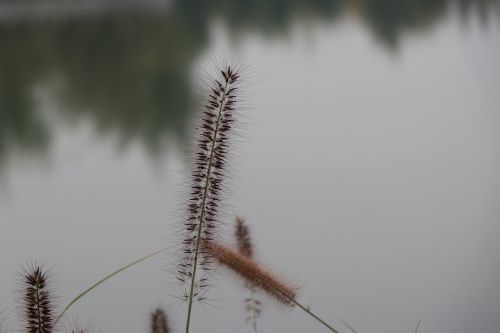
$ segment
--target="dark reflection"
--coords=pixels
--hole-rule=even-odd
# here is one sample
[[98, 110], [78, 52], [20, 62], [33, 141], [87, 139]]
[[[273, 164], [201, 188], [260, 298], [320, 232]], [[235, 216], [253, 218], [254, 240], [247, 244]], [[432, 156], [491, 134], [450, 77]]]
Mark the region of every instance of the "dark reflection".
[[[0, 43], [2, 47], [0, 54], [0, 108], [0, 143], [17, 141], [19, 146], [28, 148], [36, 143], [41, 150], [47, 142], [43, 123], [37, 120], [37, 109], [32, 101], [33, 87], [55, 76], [61, 77], [63, 82], [57, 94], [63, 106], [60, 110], [65, 116], [78, 117], [82, 116], [94, 122], [97, 129], [104, 134], [115, 133], [123, 143], [140, 139], [151, 152], [159, 152], [166, 133], [180, 134], [192, 100], [189, 78], [190, 64], [206, 43], [202, 32], [192, 30], [183, 17], [166, 15], [122, 15], [73, 21], [25, 23], [2, 27], [0, 31]], [[6, 154], [8, 145], [0, 145], [0, 157]], [[28, 132], [33, 137], [31, 141], [24, 139]]]
[[[10, 65], [8, 60], [17, 56], [21, 63], [25, 62], [22, 58], [28, 58], [31, 52], [16, 54], [15, 50], [9, 46], [9, 40], [15, 38], [10, 34], [6, 34], [5, 38], [1, 38], [0, 59], [0, 171], [7, 159], [10, 152], [19, 149], [23, 151], [34, 152], [39, 152], [43, 151], [49, 141], [49, 135], [48, 130], [41, 118], [37, 113], [34, 107], [30, 93], [33, 82], [33, 75], [37, 70], [33, 62], [26, 62], [26, 66], [22, 66], [18, 67], [17, 64]], [[3, 30], [1, 30], [2, 37], [4, 37]]]
[[287, 33], [294, 22], [308, 20], [329, 22], [348, 11], [361, 17], [381, 42], [389, 48], [396, 48], [400, 37], [405, 31], [424, 28], [439, 20], [450, 6], [455, 6], [466, 16], [473, 11], [486, 21], [489, 11], [498, 10], [498, 1], [490, 0], [361, 0], [357, 1], [323, 0], [222, 0], [216, 1], [194, 0], [178, 0], [170, 6], [155, 6], [139, 11], [140, 5], [123, 10], [107, 7], [103, 10], [71, 11], [71, 15], [55, 6], [51, 12], [30, 10], [29, 2], [5, 2], [0, 1], [0, 169], [10, 150], [43, 151], [49, 143], [49, 127], [42, 119], [32, 97], [34, 87], [56, 76], [64, 81], [58, 95], [63, 106], [60, 111], [65, 117], [90, 119], [102, 134], [115, 133], [123, 143], [140, 140], [154, 155], [161, 151], [166, 134], [182, 136], [185, 123], [193, 104], [190, 78], [192, 63], [208, 44], [207, 27], [215, 18], [224, 21], [236, 36], [241, 32], [253, 32], [273, 36]]
[[181, 134], [192, 99], [190, 88], [190, 66], [205, 44], [205, 39], [200, 31], [193, 31], [182, 17], [170, 15], [150, 17], [111, 17], [104, 20], [87, 21], [86, 24], [68, 23], [63, 27], [58, 27], [50, 33], [58, 51], [57, 67], [68, 81], [62, 92], [65, 112], [73, 116], [85, 115], [93, 120], [98, 130], [104, 133], [115, 132], [124, 143], [133, 140], [142, 140], [148, 148], [154, 152], [160, 152], [165, 133]]
[[460, 11], [462, 17], [466, 19], [469, 13], [479, 14], [483, 21], [487, 20], [489, 11], [498, 11], [499, 7], [499, 1], [495, 0], [450, 0], [446, 1], [426, 0], [408, 0], [402, 1], [380, 0], [366, 0], [359, 2], [360, 6], [360, 13], [367, 24], [382, 43], [389, 47], [396, 48], [401, 34], [409, 30], [413, 30], [424, 29], [435, 22], [447, 13], [447, 9], [454, 7]]

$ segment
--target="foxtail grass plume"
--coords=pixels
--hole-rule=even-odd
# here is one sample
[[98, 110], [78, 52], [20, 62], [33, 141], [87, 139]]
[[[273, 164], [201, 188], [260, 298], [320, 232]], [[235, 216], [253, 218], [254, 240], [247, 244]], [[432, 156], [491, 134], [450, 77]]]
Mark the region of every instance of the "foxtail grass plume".
[[196, 271], [209, 272], [211, 264], [211, 255], [200, 246], [204, 242], [209, 242], [214, 240], [218, 223], [218, 211], [221, 204], [220, 196], [226, 171], [226, 161], [229, 145], [229, 134], [233, 126], [238, 90], [239, 75], [235, 69], [228, 66], [212, 81], [208, 99], [203, 109], [203, 116], [196, 148], [195, 165], [192, 174], [192, 180], [191, 190], [187, 206], [187, 217], [184, 223], [184, 232], [182, 252], [182, 258], [178, 265], [178, 280], [186, 286], [184, 298], [188, 301], [188, 307], [186, 325], [186, 333], [189, 332], [192, 304], [194, 299], [202, 300], [204, 289], [208, 286], [206, 274]]
[[287, 282], [283, 281], [262, 267], [252, 259], [238, 252], [223, 245], [213, 242], [205, 242], [203, 245], [206, 251], [215, 258], [220, 265], [224, 266], [235, 273], [246, 282], [265, 292], [280, 303], [291, 306], [295, 303], [294, 301], [297, 294], [297, 289], [289, 285]]
[[212, 242], [204, 242], [203, 246], [217, 261], [220, 265], [224, 266], [235, 273], [245, 281], [250, 284], [262, 290], [279, 302], [288, 306], [293, 306], [295, 305], [331, 331], [335, 333], [339, 333], [336, 329], [311, 311], [310, 307], [303, 305], [296, 300], [297, 293], [297, 289], [289, 285], [275, 276], [271, 273], [263, 268], [256, 262], [244, 255], [223, 245]]
[[208, 101], [204, 107], [203, 116], [196, 148], [196, 156], [195, 167], [192, 174], [192, 182], [187, 211], [187, 218], [184, 224], [183, 257], [179, 265], [178, 274], [178, 280], [191, 284], [190, 289], [194, 284], [194, 290], [190, 298], [195, 296], [206, 284], [206, 279], [196, 276], [196, 270], [200, 268], [209, 271], [211, 262], [209, 254], [203, 251], [200, 245], [202, 241], [212, 241], [218, 224], [217, 215], [220, 204], [220, 194], [225, 173], [225, 168], [227, 153], [229, 134], [233, 124], [233, 114], [235, 109], [237, 86], [239, 76], [235, 70], [229, 66], [220, 72], [220, 77], [213, 80]]
[[[237, 216], [236, 218], [235, 233], [235, 237], [237, 242], [237, 246], [240, 254], [247, 257], [247, 258], [252, 259], [253, 255], [253, 247], [248, 227], [245, 222], [241, 217]], [[248, 282], [245, 282], [245, 286], [249, 291], [249, 296], [245, 300], [245, 308], [248, 313], [247, 321], [251, 323], [254, 332], [257, 332], [257, 319], [261, 312], [261, 303], [256, 297], [256, 286]]]
[[22, 306], [25, 323], [25, 332], [30, 333], [52, 333], [54, 326], [54, 316], [53, 318], [54, 306], [52, 296], [48, 286], [47, 275], [39, 265], [31, 268], [25, 273], [23, 283], [23, 302]]
[[150, 320], [151, 320], [150, 325], [150, 333], [169, 333], [170, 331], [168, 324], [167, 318], [166, 314], [164, 310], [160, 308], [157, 308], [156, 310], [151, 313]]

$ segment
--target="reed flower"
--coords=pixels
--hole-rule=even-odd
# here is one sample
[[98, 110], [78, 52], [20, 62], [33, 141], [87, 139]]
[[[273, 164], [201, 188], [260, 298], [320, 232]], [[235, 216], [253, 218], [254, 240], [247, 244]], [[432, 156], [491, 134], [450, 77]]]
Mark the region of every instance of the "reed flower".
[[51, 333], [54, 328], [54, 318], [53, 316], [54, 308], [52, 296], [48, 286], [47, 275], [40, 266], [35, 266], [26, 271], [23, 278], [23, 293], [22, 306], [25, 323], [25, 332], [30, 333]]
[[164, 310], [160, 308], [157, 308], [156, 310], [151, 313], [150, 320], [151, 320], [150, 325], [150, 332], [153, 333], [169, 333], [170, 331], [168, 324], [167, 318], [166, 314]]

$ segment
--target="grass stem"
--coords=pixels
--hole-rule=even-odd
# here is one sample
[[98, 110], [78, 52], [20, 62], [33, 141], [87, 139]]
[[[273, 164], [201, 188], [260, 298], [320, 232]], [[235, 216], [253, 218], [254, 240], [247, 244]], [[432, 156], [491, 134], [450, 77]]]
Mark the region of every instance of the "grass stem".
[[309, 307], [304, 306], [296, 300], [294, 299], [290, 299], [290, 301], [316, 320], [326, 327], [332, 332], [336, 333], [340, 333], [335, 329], [331, 326], [331, 325], [327, 323], [322, 319], [312, 312], [309, 308]]
[[91, 286], [79, 294], [71, 301], [68, 304], [63, 310], [57, 317], [54, 323], [54, 327], [56, 325], [68, 309], [79, 300], [91, 291], [104, 282], [118, 274], [123, 271], [137, 264], [150, 258], [167, 250], [166, 248], [156, 251], [138, 259], [128, 264], [109, 274], [95, 283]]

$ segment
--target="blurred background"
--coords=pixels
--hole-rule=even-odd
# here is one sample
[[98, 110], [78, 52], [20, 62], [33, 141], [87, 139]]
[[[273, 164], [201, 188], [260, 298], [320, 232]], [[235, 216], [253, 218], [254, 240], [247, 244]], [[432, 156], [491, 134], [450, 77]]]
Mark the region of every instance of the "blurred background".
[[[492, 0], [292, 0], [240, 1], [88, 0], [2, 0], [0, 4], [0, 308], [12, 330], [16, 329], [17, 274], [26, 264], [36, 261], [50, 267], [61, 306], [100, 277], [136, 258], [163, 247], [176, 245], [176, 224], [182, 211], [193, 130], [192, 120], [198, 116], [200, 73], [211, 71], [216, 62], [235, 61], [247, 68], [243, 108], [224, 219], [226, 242], [231, 242], [232, 225], [236, 213], [248, 219], [258, 259], [301, 288], [301, 300], [344, 332], [340, 317], [360, 332], [412, 332], [420, 319], [419, 332], [500, 333], [500, 116], [500, 2]], [[69, 316], [93, 327], [93, 332], [148, 332], [148, 313], [159, 304], [168, 311], [174, 332], [183, 332], [186, 308], [169, 274], [173, 258], [170, 252], [128, 270], [78, 302]], [[195, 306], [192, 332], [251, 332], [245, 321], [243, 283], [222, 273], [214, 282], [209, 301]], [[258, 332], [322, 332], [326, 331], [300, 311], [281, 308], [265, 301]]]

